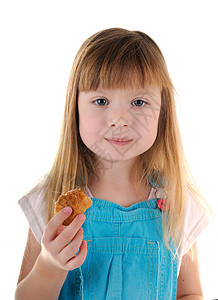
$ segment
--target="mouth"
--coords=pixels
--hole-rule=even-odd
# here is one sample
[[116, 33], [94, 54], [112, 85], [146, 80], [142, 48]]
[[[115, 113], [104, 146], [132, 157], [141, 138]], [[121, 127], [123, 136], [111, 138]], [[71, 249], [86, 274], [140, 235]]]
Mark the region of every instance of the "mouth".
[[121, 145], [126, 145], [130, 144], [133, 140], [134, 139], [119, 138], [105, 138], [107, 141], [113, 144], [123, 146]]

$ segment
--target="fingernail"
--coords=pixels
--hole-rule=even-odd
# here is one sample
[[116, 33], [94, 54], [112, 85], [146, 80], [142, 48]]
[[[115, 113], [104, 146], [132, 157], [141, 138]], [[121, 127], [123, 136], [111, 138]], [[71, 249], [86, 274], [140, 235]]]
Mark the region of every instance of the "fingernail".
[[80, 221], [84, 221], [85, 219], [85, 215], [84, 214], [80, 214], [78, 217]]
[[69, 214], [72, 210], [71, 207], [65, 207], [63, 210], [65, 214]]

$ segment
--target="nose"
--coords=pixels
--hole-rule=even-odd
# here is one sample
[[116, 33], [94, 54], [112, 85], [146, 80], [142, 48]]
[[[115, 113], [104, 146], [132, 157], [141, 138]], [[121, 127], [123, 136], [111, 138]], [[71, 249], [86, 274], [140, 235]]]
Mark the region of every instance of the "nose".
[[112, 112], [108, 122], [108, 126], [111, 127], [129, 127], [130, 125], [130, 114], [128, 112], [121, 108], [117, 108]]
[[109, 127], [128, 127], [127, 121], [125, 119], [121, 118], [119, 120], [110, 122]]

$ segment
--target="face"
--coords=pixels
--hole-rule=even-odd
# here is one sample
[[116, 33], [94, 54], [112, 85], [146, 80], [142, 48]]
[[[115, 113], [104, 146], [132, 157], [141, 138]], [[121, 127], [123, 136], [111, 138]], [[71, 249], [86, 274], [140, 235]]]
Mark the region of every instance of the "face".
[[155, 86], [151, 86], [145, 89], [128, 88], [126, 89], [102, 89], [99, 87], [96, 91], [80, 92], [78, 98], [79, 120], [79, 129], [81, 138], [85, 145], [101, 159], [112, 161], [121, 161], [133, 159], [148, 150], [153, 144], [157, 136], [158, 122], [161, 105], [161, 91], [159, 87]]

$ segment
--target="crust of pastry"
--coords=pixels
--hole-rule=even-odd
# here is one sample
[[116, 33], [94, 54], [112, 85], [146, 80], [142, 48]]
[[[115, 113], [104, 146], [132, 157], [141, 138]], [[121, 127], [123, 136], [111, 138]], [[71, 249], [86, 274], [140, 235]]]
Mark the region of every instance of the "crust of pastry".
[[85, 194], [83, 190], [78, 188], [69, 191], [65, 194], [59, 196], [58, 200], [55, 203], [54, 211], [54, 215], [55, 215], [61, 210], [65, 207], [70, 207], [73, 209], [72, 213], [63, 223], [63, 225], [68, 226], [78, 214], [84, 214], [87, 209], [92, 206], [92, 200], [87, 196]]

